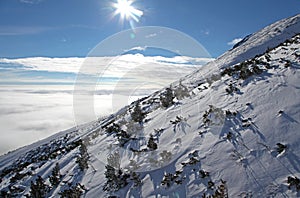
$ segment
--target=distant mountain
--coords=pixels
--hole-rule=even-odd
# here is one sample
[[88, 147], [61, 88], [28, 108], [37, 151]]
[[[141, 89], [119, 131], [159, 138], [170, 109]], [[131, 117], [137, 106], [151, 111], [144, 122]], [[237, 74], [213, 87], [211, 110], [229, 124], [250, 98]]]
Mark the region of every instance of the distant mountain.
[[167, 197], [300, 197], [300, 133], [300, 14], [277, 22], [253, 34], [233, 49], [189, 75], [156, 92], [125, 107], [116, 113], [107, 117], [58, 134], [34, 144], [24, 147], [0, 157], [0, 167], [1, 197]]

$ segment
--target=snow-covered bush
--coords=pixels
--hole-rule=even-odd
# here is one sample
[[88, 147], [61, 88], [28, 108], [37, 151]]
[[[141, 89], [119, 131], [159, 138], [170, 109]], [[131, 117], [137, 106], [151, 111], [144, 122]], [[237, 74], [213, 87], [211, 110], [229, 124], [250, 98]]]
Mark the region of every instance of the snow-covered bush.
[[112, 125], [106, 128], [106, 131], [108, 134], [117, 133], [121, 131], [121, 127], [117, 124], [113, 123]]
[[280, 143], [275, 144], [277, 145], [276, 151], [277, 149], [278, 154], [280, 154], [286, 150], [287, 146]]
[[289, 185], [288, 187], [289, 189], [294, 188], [298, 191], [300, 191], [300, 179], [296, 177], [288, 176], [287, 181], [288, 185]]
[[63, 198], [79, 198], [81, 197], [83, 193], [86, 189], [87, 188], [83, 187], [85, 186], [78, 183], [77, 184], [73, 186], [69, 186], [69, 188], [64, 190], [59, 193], [59, 195]]

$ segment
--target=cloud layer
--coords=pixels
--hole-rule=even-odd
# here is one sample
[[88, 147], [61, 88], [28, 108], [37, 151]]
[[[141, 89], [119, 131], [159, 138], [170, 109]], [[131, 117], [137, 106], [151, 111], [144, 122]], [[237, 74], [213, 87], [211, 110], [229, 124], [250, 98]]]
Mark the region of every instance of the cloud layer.
[[[34, 57], [30, 58], [8, 59], [4, 58], [0, 59], [0, 126], [1, 124], [0, 154], [47, 137], [59, 131], [70, 128], [77, 124], [73, 112], [73, 93], [77, 75], [80, 70], [87, 78], [96, 80], [97, 84], [91, 92], [91, 96], [94, 97], [94, 104], [95, 116], [99, 117], [110, 114], [117, 110], [121, 107], [162, 87], [173, 81], [177, 80], [179, 76], [184, 76], [212, 59], [206, 58], [175, 57], [171, 58], [161, 57], [146, 57], [140, 54], [128, 54], [123, 56], [113, 57], [101, 57], [79, 58], [80, 57], [62, 58]], [[81, 67], [87, 67], [86, 71]]]

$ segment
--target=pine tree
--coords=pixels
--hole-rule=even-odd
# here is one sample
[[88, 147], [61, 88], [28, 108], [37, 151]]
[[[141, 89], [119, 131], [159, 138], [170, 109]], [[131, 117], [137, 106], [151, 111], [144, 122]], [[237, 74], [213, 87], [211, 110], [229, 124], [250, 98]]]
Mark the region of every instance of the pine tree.
[[153, 135], [151, 134], [150, 133], [150, 137], [148, 141], [147, 146], [150, 150], [156, 150], [157, 149], [157, 145], [154, 141]]
[[173, 104], [174, 102], [173, 103], [174, 96], [173, 92], [171, 88], [166, 88], [165, 92], [163, 92], [160, 96], [161, 105], [166, 108], [167, 108]]
[[131, 117], [133, 121], [141, 123], [145, 117], [145, 114], [143, 113], [139, 103], [137, 101], [135, 105], [135, 106], [132, 113], [131, 112]]
[[106, 172], [104, 173], [107, 181], [106, 182], [103, 188], [104, 191], [114, 191], [114, 190], [116, 187], [114, 182], [118, 179], [117, 178], [115, 174], [115, 168], [109, 165], [106, 165], [105, 168], [106, 168]]
[[30, 192], [30, 197], [35, 198], [45, 198], [50, 189], [48, 185], [46, 185], [42, 177], [41, 176], [37, 176], [39, 177], [37, 178], [35, 183], [31, 181]]
[[61, 177], [60, 172], [60, 168], [58, 163], [56, 163], [55, 167], [54, 167], [50, 176], [49, 175], [49, 180], [52, 186], [56, 186], [60, 183]]
[[78, 164], [81, 171], [83, 171], [88, 168], [88, 165], [89, 155], [87, 151], [87, 149], [84, 143], [82, 141], [79, 148], [79, 152], [80, 152], [78, 156], [76, 161]]

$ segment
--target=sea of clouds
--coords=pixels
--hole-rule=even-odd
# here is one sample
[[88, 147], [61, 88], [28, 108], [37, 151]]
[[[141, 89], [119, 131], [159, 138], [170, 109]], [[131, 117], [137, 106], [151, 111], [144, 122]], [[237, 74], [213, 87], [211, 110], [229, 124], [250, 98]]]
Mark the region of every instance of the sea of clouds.
[[[127, 54], [115, 57], [90, 57], [89, 59], [78, 57], [58, 58], [40, 57], [18, 58], [14, 59], [0, 58], [0, 124], [1, 128], [0, 149], [0, 155], [9, 151], [47, 137], [55, 133], [73, 127], [79, 123], [74, 116], [73, 100], [74, 88], [77, 84], [78, 72], [82, 72], [86, 77], [87, 85], [93, 78], [93, 82], [98, 81], [92, 94], [94, 98], [94, 103], [95, 117], [98, 118], [112, 113], [125, 104], [128, 104], [137, 99], [145, 96], [163, 87], [176, 80], [180, 77], [188, 74], [213, 59], [211, 58], [172, 57], [150, 56], [145, 56], [141, 54]], [[120, 98], [120, 103], [116, 105], [116, 101], [112, 98]], [[83, 66], [88, 69], [82, 70]]]

